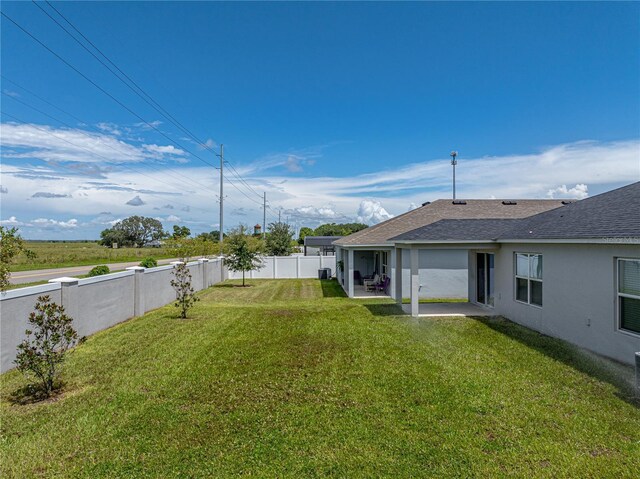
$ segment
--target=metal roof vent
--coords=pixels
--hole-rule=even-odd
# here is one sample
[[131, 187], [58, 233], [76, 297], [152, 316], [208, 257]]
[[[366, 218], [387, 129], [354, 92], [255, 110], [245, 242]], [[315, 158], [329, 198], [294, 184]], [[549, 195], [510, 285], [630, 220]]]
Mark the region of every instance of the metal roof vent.
[[506, 200], [501, 202], [503, 203], [501, 204], [506, 205], [517, 205], [517, 202], [515, 201]]
[[432, 203], [429, 201], [426, 202], [422, 203], [421, 207], [422, 206], [426, 206]]
[[451, 202], [453, 203], [451, 204], [458, 205], [465, 205], [468, 203], [464, 200], [455, 200]]
[[561, 202], [564, 206], [565, 205], [571, 204], [575, 202], [575, 200], [564, 200]]

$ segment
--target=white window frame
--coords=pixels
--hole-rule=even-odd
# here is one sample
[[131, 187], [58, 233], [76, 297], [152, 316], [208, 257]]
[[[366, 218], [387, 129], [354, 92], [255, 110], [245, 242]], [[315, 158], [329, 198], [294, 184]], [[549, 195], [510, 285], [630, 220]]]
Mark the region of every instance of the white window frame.
[[616, 286], [615, 287], [616, 299], [615, 303], [616, 313], [615, 315], [616, 319], [616, 328], [619, 332], [640, 338], [640, 332], [633, 331], [622, 327], [622, 320], [620, 312], [621, 306], [620, 298], [623, 297], [640, 300], [640, 296], [620, 292], [620, 265], [621, 261], [630, 261], [639, 262], [640, 258], [616, 258], [615, 282]]
[[[531, 263], [530, 258], [534, 256], [539, 256], [542, 260], [543, 256], [541, 253], [521, 252], [514, 252], [513, 258], [514, 260], [514, 299], [516, 302], [538, 308], [542, 308], [544, 303], [544, 293], [542, 304], [539, 305], [531, 302], [531, 282], [534, 281], [539, 282], [544, 285], [543, 278], [544, 280], [544, 261], [543, 263], [542, 278], [533, 278], [531, 274]], [[528, 262], [528, 276], [517, 275], [517, 261], [518, 255], [523, 255], [527, 256]], [[522, 279], [527, 281], [527, 301], [523, 301], [517, 298], [518, 286], [518, 279]]]

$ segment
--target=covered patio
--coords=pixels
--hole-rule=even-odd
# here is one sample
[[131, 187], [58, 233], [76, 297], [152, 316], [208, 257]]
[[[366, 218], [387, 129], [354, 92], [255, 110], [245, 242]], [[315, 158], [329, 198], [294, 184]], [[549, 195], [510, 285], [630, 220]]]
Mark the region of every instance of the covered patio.
[[[354, 298], [381, 297], [391, 297], [393, 276], [392, 269], [392, 245], [387, 245], [374, 248], [351, 248], [347, 249], [338, 247], [336, 253], [338, 267], [337, 276], [338, 280], [349, 297]], [[375, 291], [366, 287], [366, 282], [372, 282], [376, 277], [380, 285], [387, 277], [388, 279], [386, 291]]]
[[390, 298], [391, 296], [385, 292], [375, 291], [365, 288], [365, 286], [357, 284], [359, 285], [354, 285], [354, 299], [363, 298]]
[[[493, 258], [493, 253], [497, 248], [496, 244], [484, 242], [435, 242], [431, 243], [427, 241], [413, 242], [407, 241], [395, 244], [394, 294], [397, 304], [402, 308], [404, 312], [415, 317], [424, 316], [493, 316], [493, 262], [487, 259], [480, 265], [478, 258]], [[430, 280], [429, 276], [420, 278], [419, 258], [421, 249], [436, 250], [440, 248], [454, 249], [466, 251], [468, 255], [468, 293], [469, 302], [420, 302], [420, 291]], [[408, 250], [409, 268], [409, 304], [402, 304], [403, 292], [403, 250]]]

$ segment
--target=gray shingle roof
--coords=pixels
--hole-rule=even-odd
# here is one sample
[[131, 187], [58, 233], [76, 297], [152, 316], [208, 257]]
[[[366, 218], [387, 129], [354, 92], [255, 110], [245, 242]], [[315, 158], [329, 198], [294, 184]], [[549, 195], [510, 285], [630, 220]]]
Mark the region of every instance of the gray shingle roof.
[[393, 241], [493, 241], [506, 231], [514, 227], [514, 224], [526, 221], [526, 219], [445, 219], [399, 235], [390, 239]]
[[507, 200], [464, 200], [467, 204], [455, 204], [450, 200], [438, 200], [374, 226], [342, 238], [333, 243], [339, 246], [364, 246], [388, 243], [388, 239], [444, 219], [484, 219], [519, 218], [527, 217], [562, 206], [562, 200], [512, 200], [518, 204], [504, 204]]
[[543, 239], [595, 239], [618, 238], [633, 238], [640, 239], [640, 181], [627, 186], [570, 204], [563, 208], [549, 211], [533, 216], [501, 234], [500, 240]]

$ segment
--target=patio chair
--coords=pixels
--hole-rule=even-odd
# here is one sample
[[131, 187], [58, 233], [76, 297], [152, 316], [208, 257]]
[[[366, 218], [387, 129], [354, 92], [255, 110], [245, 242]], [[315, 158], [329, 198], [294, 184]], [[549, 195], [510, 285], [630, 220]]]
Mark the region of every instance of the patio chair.
[[373, 278], [374, 279], [365, 279], [364, 282], [365, 291], [376, 291], [376, 287], [380, 282], [380, 276], [376, 274]]
[[390, 284], [390, 279], [389, 277], [385, 277], [385, 278], [382, 282], [375, 285], [375, 287], [376, 295], [378, 291], [379, 291], [385, 294], [385, 295], [388, 294], [387, 291]]

